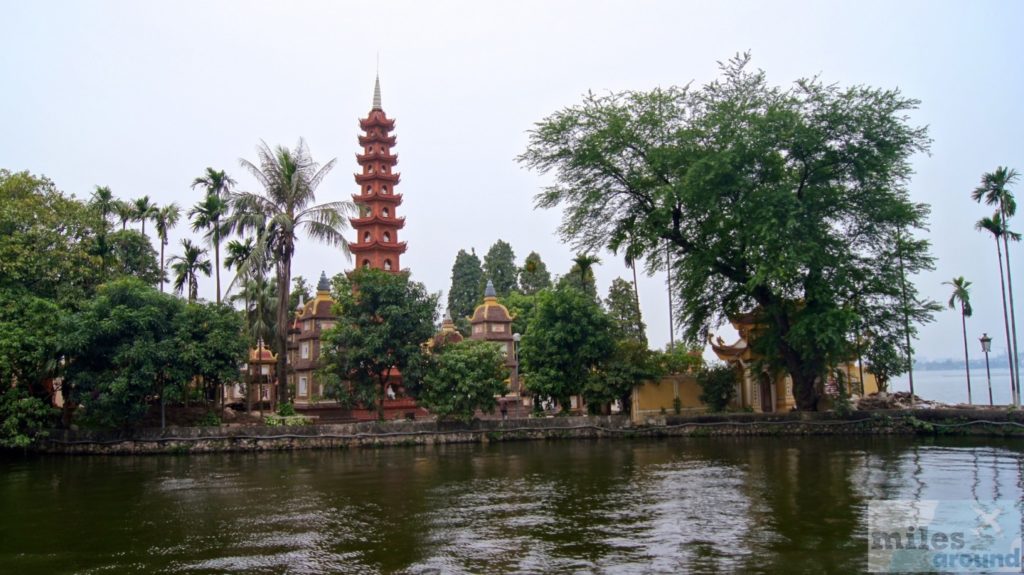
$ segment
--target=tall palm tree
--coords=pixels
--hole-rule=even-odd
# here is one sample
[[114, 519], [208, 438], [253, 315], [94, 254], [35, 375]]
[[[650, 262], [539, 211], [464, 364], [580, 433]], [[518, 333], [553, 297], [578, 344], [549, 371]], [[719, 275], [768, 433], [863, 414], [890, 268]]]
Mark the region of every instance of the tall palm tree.
[[948, 307], [955, 310], [958, 305], [961, 312], [963, 341], [964, 343], [965, 367], [967, 380], [968, 402], [969, 404], [973, 403], [972, 398], [969, 362], [969, 356], [966, 329], [966, 317], [970, 317], [973, 312], [970, 302], [970, 294], [969, 290], [971, 283], [962, 276], [954, 278], [950, 281], [942, 283], [953, 288], [951, 296], [948, 302]]
[[146, 221], [153, 219], [157, 214], [159, 210], [158, 206], [150, 200], [148, 195], [134, 200], [132, 204], [133, 210], [133, 221], [141, 222], [141, 232], [145, 236], [145, 225]]
[[129, 221], [134, 221], [135, 215], [135, 207], [133, 203], [121, 200], [114, 200], [113, 207], [113, 212], [116, 214], [122, 225], [122, 231], [126, 231], [126, 226]]
[[171, 204], [161, 207], [154, 218], [154, 222], [160, 243], [160, 291], [164, 292], [164, 283], [166, 278], [165, 255], [165, 248], [168, 243], [168, 233], [177, 223], [180, 218], [180, 208], [175, 202]]
[[189, 211], [189, 215], [192, 220], [192, 230], [196, 232], [205, 230], [204, 239], [214, 248], [215, 260], [214, 266], [216, 278], [216, 287], [217, 303], [221, 303], [220, 262], [220, 245], [222, 236], [227, 232], [223, 220], [228, 214], [228, 201], [213, 193], [209, 193]]
[[243, 303], [244, 315], [248, 329], [251, 333], [251, 320], [248, 293], [244, 288], [246, 283], [255, 275], [251, 270], [247, 270], [245, 264], [250, 260], [254, 247], [253, 238], [249, 237], [243, 241], [231, 240], [226, 245], [227, 254], [224, 261], [225, 267], [230, 270], [235, 268], [236, 276], [229, 285], [228, 294], [236, 283], [243, 286], [242, 294], [236, 297], [228, 296], [228, 300], [233, 303], [241, 299]]
[[183, 247], [183, 254], [170, 257], [171, 267], [175, 274], [174, 290], [180, 295], [187, 285], [189, 302], [197, 300], [198, 284], [198, 274], [202, 273], [208, 277], [211, 275], [211, 264], [207, 256], [207, 251], [196, 245], [188, 239], [183, 239], [181, 243]]
[[[255, 230], [265, 221], [263, 231], [257, 235], [253, 256], [258, 259], [269, 257], [276, 269], [277, 301], [276, 335], [278, 352], [277, 374], [281, 379], [286, 372], [287, 327], [290, 310], [288, 288], [291, 281], [291, 264], [299, 229], [316, 240], [340, 247], [345, 255], [349, 256], [348, 243], [343, 235], [349, 224], [344, 216], [355, 212], [352, 202], [343, 201], [314, 205], [316, 189], [336, 162], [332, 160], [321, 166], [313, 160], [304, 141], [300, 140], [294, 151], [282, 146], [271, 149], [264, 141], [257, 148], [257, 162], [240, 159], [241, 165], [253, 175], [264, 189], [262, 194], [243, 192], [232, 195], [233, 214], [228, 224], [242, 234], [247, 230]], [[278, 396], [281, 403], [289, 401], [287, 385], [278, 385]]]
[[[1015, 170], [1000, 166], [994, 172], [983, 174], [981, 183], [972, 193], [971, 198], [978, 202], [984, 201], [987, 205], [997, 205], [1004, 233], [1008, 229], [1009, 220], [1015, 213], [1016, 207], [1015, 198], [1008, 188], [1018, 180], [1020, 174]], [[1014, 388], [1013, 398], [1016, 405], [1020, 405], [1020, 380], [1015, 311], [1008, 234], [1003, 233], [1003, 241], [1004, 255], [1006, 259], [1006, 283], [1009, 296], [1009, 312], [1012, 338], [1010, 342], [1010, 349], [1012, 357], [1011, 382]]]
[[1008, 359], [1010, 367], [1012, 396], [1016, 394], [1016, 390], [1014, 378], [1014, 362], [1013, 355], [1010, 350], [1010, 328], [1007, 303], [1005, 278], [1003, 272], [1003, 263], [1001, 239], [1007, 238], [1016, 241], [1020, 241], [1021, 235], [1006, 228], [998, 211], [991, 217], [985, 217], [978, 221], [975, 227], [980, 231], [986, 231], [992, 234], [997, 248], [997, 259], [999, 266], [999, 272], [1006, 339], [1008, 343]]
[[90, 205], [100, 216], [104, 233], [109, 222], [109, 216], [115, 212], [115, 205], [117, 201], [114, 197], [109, 187], [103, 186], [96, 186], [94, 191], [91, 196]]

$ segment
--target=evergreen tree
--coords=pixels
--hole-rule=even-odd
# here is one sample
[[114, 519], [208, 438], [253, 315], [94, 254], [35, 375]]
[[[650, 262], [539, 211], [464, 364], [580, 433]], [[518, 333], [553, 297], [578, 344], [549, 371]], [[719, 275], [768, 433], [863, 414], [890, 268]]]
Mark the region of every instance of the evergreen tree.
[[640, 311], [636, 304], [636, 299], [632, 284], [621, 278], [614, 278], [604, 303], [608, 313], [615, 323], [621, 339], [632, 339], [646, 344], [645, 326], [642, 320]]
[[513, 290], [518, 290], [517, 269], [515, 262], [515, 255], [511, 245], [499, 238], [491, 247], [483, 260], [484, 282], [491, 280], [500, 299]]
[[456, 324], [465, 324], [467, 317], [471, 315], [477, 304], [482, 300], [483, 286], [483, 272], [480, 260], [473, 250], [469, 254], [464, 250], [459, 250], [452, 268], [452, 283], [448, 295], [448, 310]]
[[526, 295], [532, 295], [543, 289], [552, 287], [552, 283], [550, 274], [547, 269], [539, 254], [535, 252], [531, 252], [527, 257], [522, 268], [519, 271], [519, 281], [520, 291]]

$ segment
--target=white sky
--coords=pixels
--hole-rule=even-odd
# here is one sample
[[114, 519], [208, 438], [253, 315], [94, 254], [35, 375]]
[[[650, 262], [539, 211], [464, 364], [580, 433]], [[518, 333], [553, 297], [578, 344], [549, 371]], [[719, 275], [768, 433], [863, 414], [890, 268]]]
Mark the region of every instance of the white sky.
[[[410, 246], [401, 263], [433, 291], [448, 291], [452, 261], [458, 249], [474, 247], [481, 256], [498, 237], [511, 242], [520, 261], [532, 250], [539, 251], [552, 273], [566, 273], [573, 253], [554, 236], [560, 213], [532, 210], [532, 198], [545, 181], [515, 164], [532, 124], [560, 108], [578, 103], [586, 91], [642, 90], [693, 81], [701, 85], [717, 76], [716, 62], [748, 49], [775, 85], [819, 73], [826, 82], [898, 88], [923, 102], [913, 121], [931, 126], [932, 155], [915, 158], [914, 199], [933, 205], [930, 236], [938, 259], [936, 272], [916, 278], [923, 293], [945, 302], [948, 288], [940, 283], [960, 274], [973, 281], [976, 313], [968, 325], [972, 355], [982, 330], [991, 334], [996, 351], [1004, 349], [995, 257], [991, 239], [973, 231], [973, 223], [991, 211], [968, 200], [981, 174], [1003, 164], [1024, 171], [1021, 2], [685, 2], [681, 1], [507, 2], [67, 2], [0, 0], [0, 167], [48, 175], [65, 192], [86, 198], [96, 184], [107, 185], [121, 198], [148, 195], [161, 205], [175, 200], [187, 208], [201, 198], [188, 184], [208, 166], [226, 170], [246, 189], [257, 189], [255, 181], [238, 167], [239, 157], [254, 159], [258, 140], [292, 146], [303, 136], [319, 162], [338, 157], [338, 166], [320, 188], [318, 201], [345, 199], [353, 192], [359, 118], [369, 111], [378, 52], [384, 108], [396, 121], [406, 227], [401, 236]], [[917, 346], [922, 357], [957, 357], [962, 353], [959, 316], [946, 311], [923, 331]], [[653, 346], [668, 341], [667, 299], [663, 277], [641, 278], [640, 299]], [[293, 273], [315, 281], [322, 269], [330, 275], [352, 267], [340, 252], [300, 240]], [[604, 254], [596, 275], [602, 295], [614, 277], [629, 275], [620, 258]], [[1024, 283], [1023, 245], [1013, 255], [1020, 283]], [[200, 283], [201, 294], [212, 300], [213, 281]], [[171, 247], [191, 232], [180, 224]]]

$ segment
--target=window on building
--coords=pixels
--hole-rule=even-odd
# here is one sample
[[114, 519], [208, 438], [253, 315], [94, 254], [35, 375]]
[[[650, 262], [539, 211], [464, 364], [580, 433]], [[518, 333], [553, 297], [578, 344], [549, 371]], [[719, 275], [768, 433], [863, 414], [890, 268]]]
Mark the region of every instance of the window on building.
[[389, 232], [384, 232], [383, 235], [383, 240], [386, 244], [391, 242], [391, 236]]
[[364, 269], [369, 269], [370, 267], [370, 262], [367, 258], [366, 260], [364, 260], [362, 265]]
[[308, 381], [307, 377], [303, 376], [299, 378], [298, 392], [298, 396], [303, 397], [308, 397]]
[[264, 365], [260, 366], [260, 371], [261, 375], [268, 376], [270, 372], [270, 366], [268, 365]]
[[494, 332], [505, 332], [505, 325], [503, 324], [493, 324], [491, 327], [491, 331]]
[[363, 243], [369, 243], [371, 240], [371, 236], [370, 232], [365, 232], [363, 238]]
[[310, 353], [309, 341], [305, 342], [302, 342], [300, 348], [300, 354], [302, 359], [309, 359]]
[[384, 261], [384, 270], [387, 271], [391, 271], [392, 267], [391, 259], [390, 261], [389, 259]]
[[382, 209], [382, 217], [387, 218], [389, 218], [389, 211], [386, 207]]
[[483, 333], [483, 327], [482, 323], [477, 325], [473, 326], [473, 333]]
[[389, 194], [388, 193], [388, 189], [387, 186], [382, 186], [381, 189], [381, 193], [385, 195]]

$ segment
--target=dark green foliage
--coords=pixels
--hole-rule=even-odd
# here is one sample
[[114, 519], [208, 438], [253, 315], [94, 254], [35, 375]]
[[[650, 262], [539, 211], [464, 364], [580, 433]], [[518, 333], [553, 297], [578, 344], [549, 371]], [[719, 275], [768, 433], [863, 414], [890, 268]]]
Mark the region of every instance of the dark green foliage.
[[280, 404], [277, 414], [283, 417], [288, 417], [297, 415], [297, 412], [294, 406], [291, 402]]
[[615, 278], [610, 286], [608, 296], [605, 300], [605, 308], [615, 323], [620, 338], [629, 338], [646, 344], [645, 326], [641, 318], [640, 311], [636, 303], [636, 295], [634, 291], [633, 284], [621, 278]]
[[570, 396], [584, 391], [598, 367], [615, 350], [615, 341], [612, 335], [612, 322], [603, 312], [594, 300], [575, 288], [561, 285], [553, 290], [540, 292], [536, 297], [536, 306], [526, 334], [522, 339], [520, 356], [526, 387], [537, 396], [555, 398], [564, 409], [568, 408]]
[[480, 260], [473, 251], [468, 253], [464, 250], [459, 250], [452, 268], [452, 281], [448, 296], [448, 310], [456, 324], [466, 323], [466, 319], [472, 314], [476, 306], [482, 302], [484, 286], [483, 271]]
[[4, 387], [0, 394], [0, 448], [21, 448], [28, 447], [38, 438], [46, 436], [46, 429], [52, 428], [56, 420], [56, 410], [38, 398], [29, 396], [26, 392], [20, 389]]
[[559, 278], [558, 286], [569, 286], [581, 291], [591, 297], [598, 302], [598, 296], [595, 276], [593, 270], [593, 266], [600, 263], [600, 259], [595, 256], [590, 256], [582, 254], [573, 259], [574, 263], [569, 272]]
[[541, 290], [552, 287], [552, 283], [551, 276], [540, 256], [535, 252], [531, 252], [527, 257], [523, 265], [519, 271], [519, 291], [526, 295], [531, 295], [535, 294]]
[[501, 300], [501, 303], [506, 306], [513, 318], [511, 329], [513, 333], [526, 334], [528, 330], [529, 323], [533, 315], [536, 303], [536, 295], [525, 295], [514, 290]]
[[698, 346], [692, 348], [688, 348], [684, 345], [678, 343], [674, 346], [666, 346], [666, 350], [659, 355], [658, 359], [666, 373], [673, 374], [689, 373], [700, 369], [705, 365], [701, 354], [702, 348]]
[[483, 282], [492, 281], [498, 297], [502, 298], [514, 290], [518, 290], [517, 269], [515, 263], [515, 255], [511, 245], [499, 238], [490, 248], [484, 258], [482, 267], [484, 274]]
[[148, 285], [155, 285], [160, 282], [161, 272], [156, 252], [147, 236], [138, 231], [131, 230], [113, 232], [106, 237], [109, 254], [110, 273], [112, 277], [127, 276], [136, 277]]
[[244, 336], [245, 328], [242, 314], [230, 307], [213, 303], [198, 304], [187, 303], [176, 318], [176, 336], [178, 340], [178, 361], [184, 371], [192, 377], [199, 377], [205, 390], [204, 397], [209, 398], [217, 397], [221, 386], [239, 379], [239, 367], [245, 361], [248, 347]]
[[703, 390], [699, 400], [708, 406], [709, 410], [714, 412], [723, 411], [735, 396], [737, 380], [737, 374], [734, 369], [726, 365], [710, 365], [697, 372], [696, 380]]
[[[358, 289], [338, 294], [337, 312], [339, 316], [337, 325], [323, 334], [323, 376], [333, 389], [324, 395], [335, 396], [351, 395], [368, 405], [374, 401], [383, 417], [383, 401], [390, 376], [397, 371], [402, 374], [402, 382], [407, 390], [413, 391], [420, 382], [423, 358], [422, 344], [434, 334], [438, 295], [428, 293], [422, 284], [410, 281], [408, 272], [392, 273], [374, 269], [359, 269], [351, 274], [351, 281]], [[338, 387], [349, 387], [345, 392], [339, 391]]]
[[426, 370], [419, 398], [420, 403], [440, 418], [468, 422], [472, 420], [477, 409], [490, 414], [497, 404], [495, 397], [508, 391], [504, 380], [509, 376], [499, 345], [489, 342], [472, 340], [466, 340], [445, 347], [442, 352], [433, 357], [430, 368]]
[[189, 375], [180, 361], [176, 319], [186, 304], [172, 296], [160, 293], [136, 279], [125, 279], [106, 284], [81, 312], [72, 317], [66, 329], [63, 347], [67, 358], [65, 385], [71, 385], [71, 400], [82, 405], [91, 421], [101, 426], [122, 428], [134, 426], [146, 415], [150, 400], [177, 393]]
[[59, 340], [61, 320], [65, 312], [51, 300], [38, 297], [23, 290], [0, 288], [0, 389], [7, 389], [16, 386], [25, 391], [47, 400], [51, 399], [42, 386], [45, 379], [54, 374], [59, 360]]
[[685, 337], [694, 344], [731, 315], [759, 308], [764, 326], [759, 345], [769, 364], [790, 372], [799, 409], [816, 410], [819, 396], [814, 384], [833, 365], [855, 355], [854, 328], [880, 339], [896, 339], [905, 332], [904, 324], [890, 321], [887, 312], [905, 303], [910, 322], [930, 321], [934, 305], [919, 298], [912, 283], [903, 291], [902, 279], [933, 267], [927, 243], [911, 235], [925, 226], [929, 207], [910, 202], [907, 191], [913, 154], [928, 150], [927, 130], [909, 125], [907, 114], [919, 104], [894, 90], [828, 85], [814, 79], [801, 81], [788, 90], [767, 85], [763, 72], [749, 70], [747, 56], [740, 56], [723, 65], [721, 79], [699, 89], [673, 88], [586, 97], [581, 105], [559, 111], [538, 124], [520, 161], [542, 173], [555, 172], [556, 182], [536, 197], [538, 207], [564, 209], [561, 235], [583, 250], [625, 250], [636, 259], [645, 259], [649, 270], [666, 269], [666, 243], [671, 253], [674, 295]]
[[587, 380], [582, 392], [585, 400], [593, 413], [605, 408], [615, 400], [620, 400], [624, 406], [628, 405], [630, 396], [634, 387], [641, 382], [660, 378], [665, 372], [656, 354], [647, 349], [646, 343], [630, 338], [616, 340], [613, 352], [601, 361], [596, 369]]

